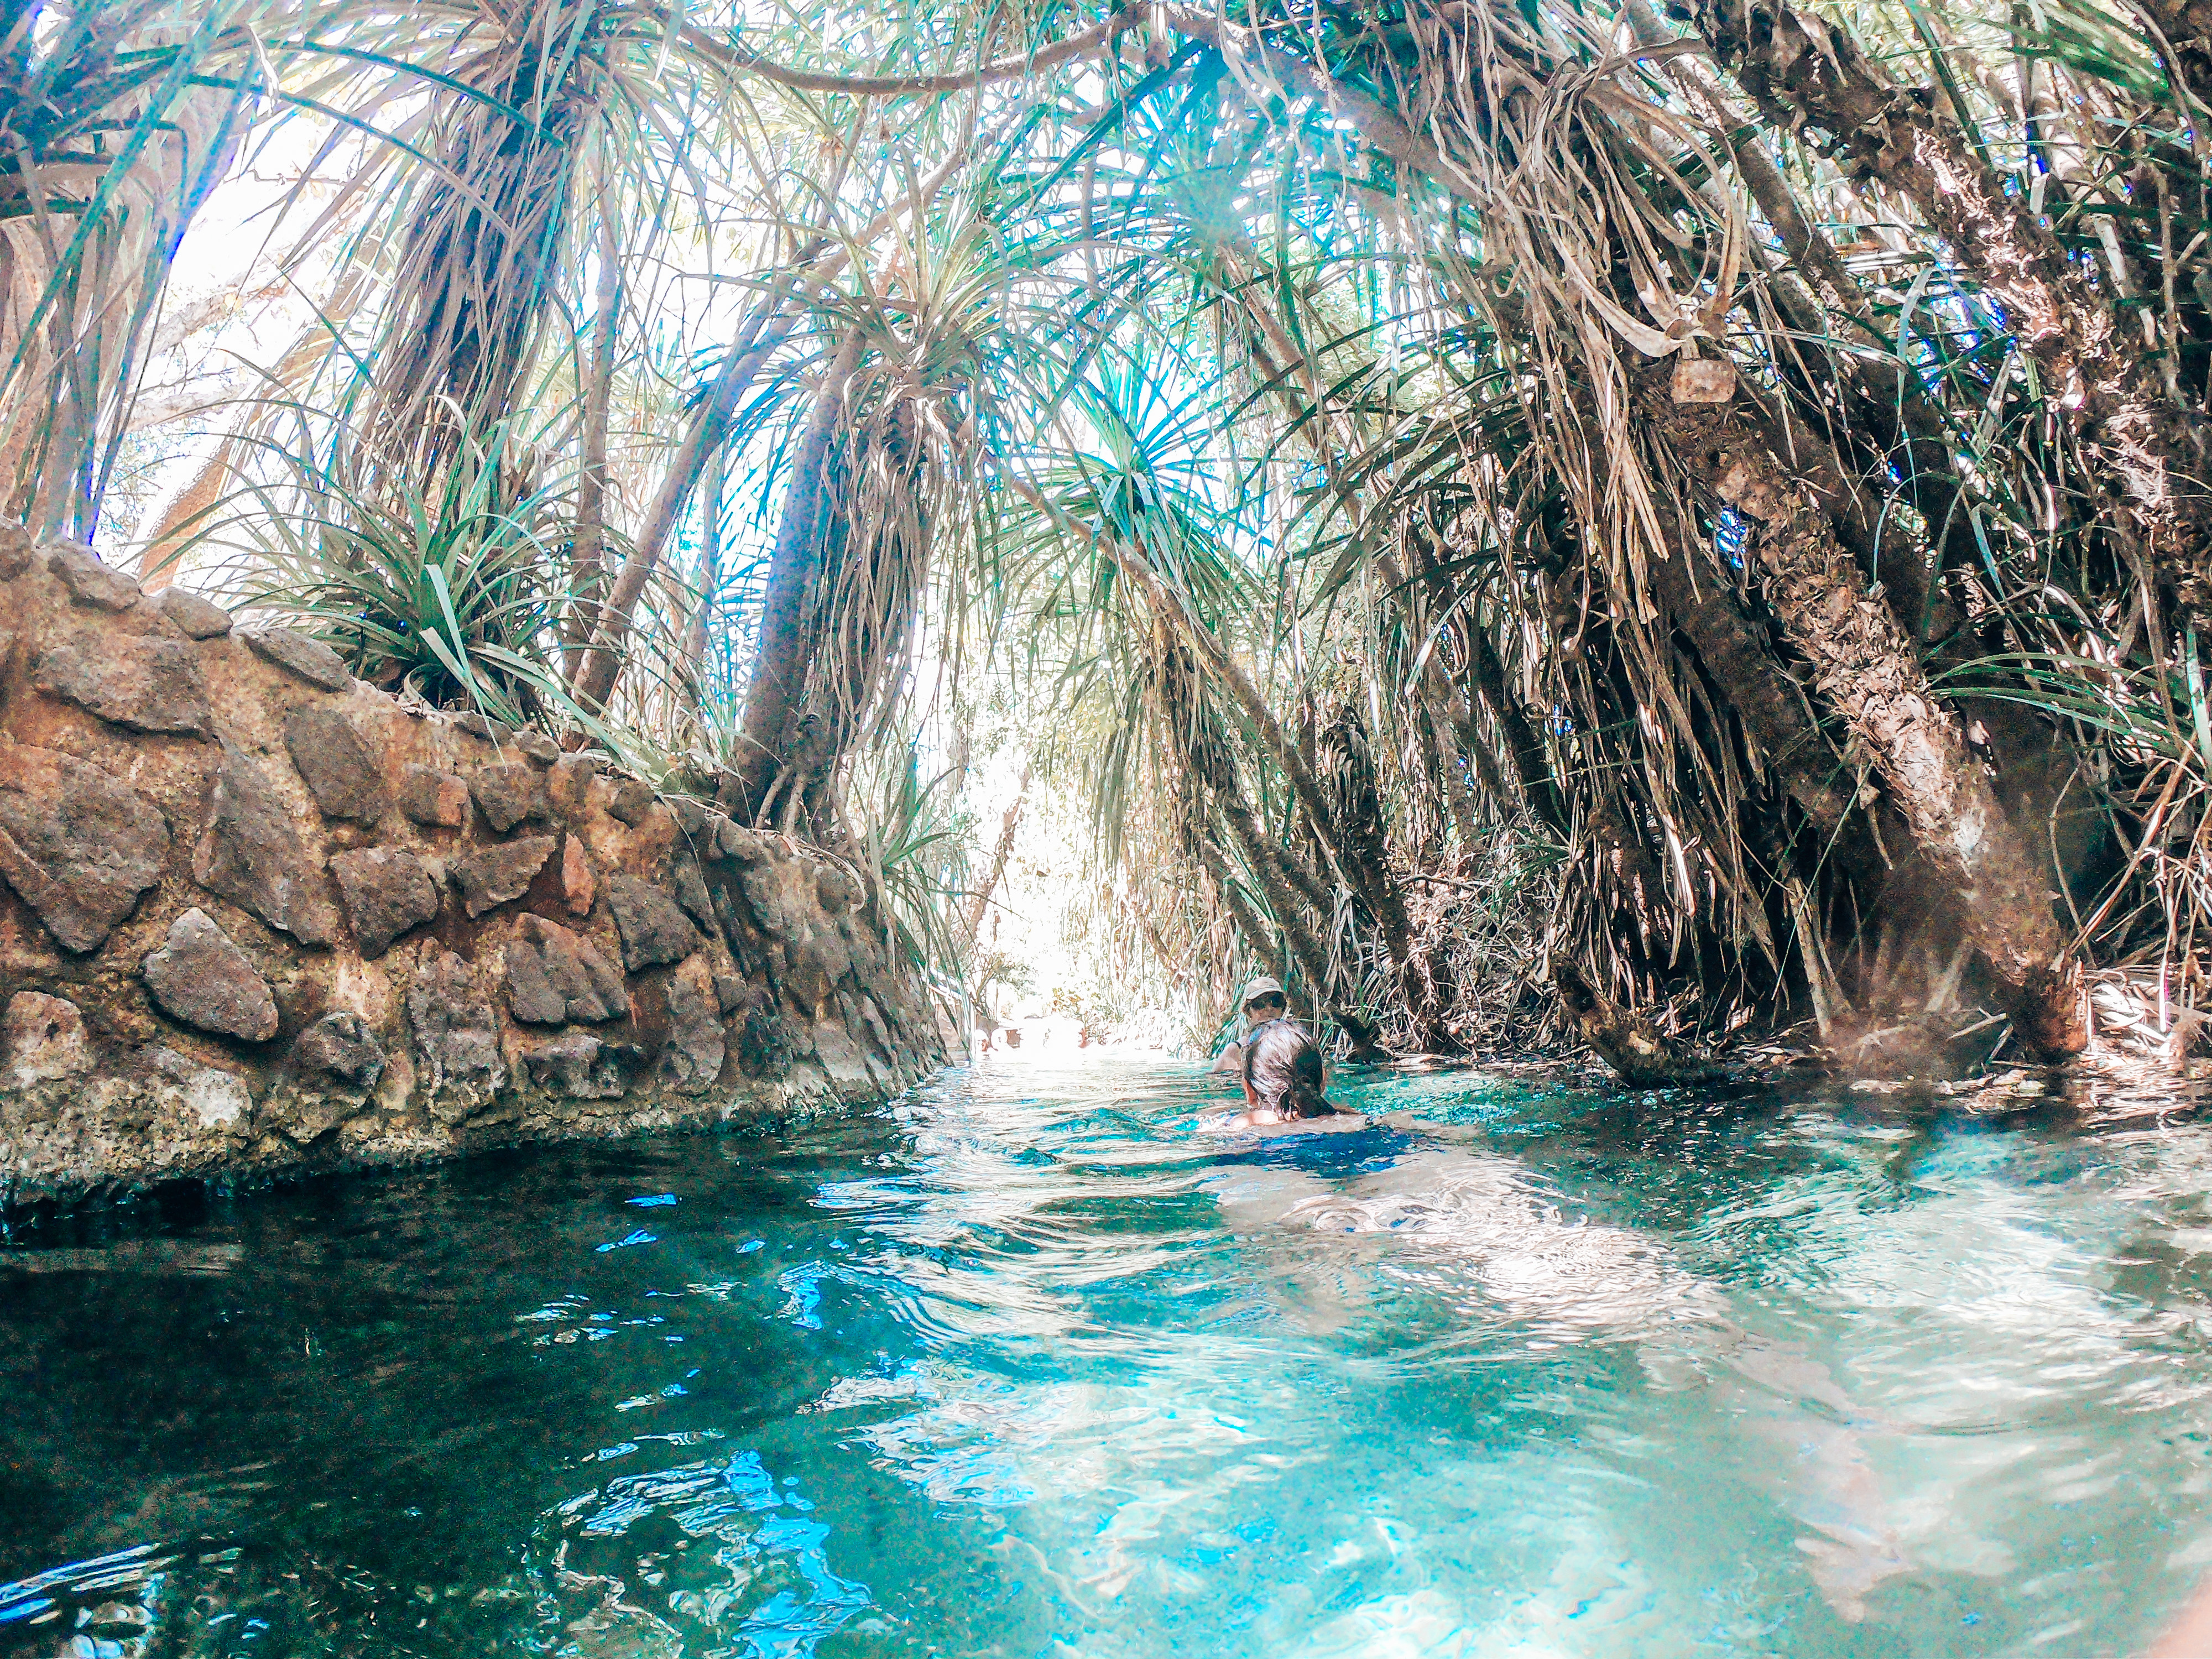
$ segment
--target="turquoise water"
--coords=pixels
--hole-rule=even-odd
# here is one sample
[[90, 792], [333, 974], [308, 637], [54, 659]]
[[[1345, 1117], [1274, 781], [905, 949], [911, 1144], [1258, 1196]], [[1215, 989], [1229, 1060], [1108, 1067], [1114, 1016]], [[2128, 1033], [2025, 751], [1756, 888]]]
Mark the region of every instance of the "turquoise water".
[[403, 1176], [346, 1177], [20, 1233], [0, 1260], [0, 1655], [1272, 1656], [2123, 1653], [2141, 1646], [2212, 1565], [2212, 1135], [2185, 1111], [2087, 1101], [1984, 1121], [1847, 1092], [1820, 1100], [1606, 1098], [1475, 1072], [1375, 1076], [1336, 1091], [1413, 1126], [1261, 1146], [1194, 1137], [1193, 1112], [1223, 1097], [1193, 1066], [1109, 1062], [952, 1073], [893, 1108], [765, 1141], [726, 1138], [535, 1151]]

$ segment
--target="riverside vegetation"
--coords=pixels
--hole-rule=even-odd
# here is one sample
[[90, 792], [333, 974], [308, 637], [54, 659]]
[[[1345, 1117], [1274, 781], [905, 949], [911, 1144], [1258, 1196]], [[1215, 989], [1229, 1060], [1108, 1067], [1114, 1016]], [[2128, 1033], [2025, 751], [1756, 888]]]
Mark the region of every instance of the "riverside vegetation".
[[[860, 873], [890, 946], [956, 1009], [990, 969], [978, 929], [1018, 826], [980, 823], [971, 782], [994, 747], [1087, 808], [1098, 850], [1069, 927], [1112, 941], [1122, 972], [1211, 1024], [1248, 967], [1274, 972], [1354, 1050], [1456, 1052], [1580, 1034], [1639, 1082], [1683, 1075], [1680, 1043], [1809, 1020], [1826, 1044], [1893, 1070], [2070, 1056], [2119, 1031], [2185, 1056], [2203, 992], [2211, 724], [2201, 627], [2212, 604], [2212, 16], [2184, 0], [2024, 0], [2008, 6], [1644, 0], [808, 8], [769, 21], [714, 2], [116, 0], [16, 9], [0, 54], [0, 489], [33, 541], [88, 543], [151, 594], [178, 584], [310, 636], [403, 702], [489, 719], [602, 756], [691, 811], [820, 848]], [[179, 287], [219, 208], [258, 250]]]

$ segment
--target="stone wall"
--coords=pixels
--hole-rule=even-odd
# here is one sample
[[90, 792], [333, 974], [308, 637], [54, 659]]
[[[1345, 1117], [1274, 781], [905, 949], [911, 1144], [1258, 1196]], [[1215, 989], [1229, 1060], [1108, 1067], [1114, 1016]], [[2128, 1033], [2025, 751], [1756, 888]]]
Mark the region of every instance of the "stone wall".
[[112, 1183], [421, 1158], [488, 1145], [766, 1115], [896, 1092], [943, 1059], [936, 1024], [911, 975], [894, 969], [861, 877], [817, 850], [740, 828], [688, 801], [669, 801], [546, 738], [410, 707], [350, 677], [336, 654], [303, 634], [250, 626], [175, 588], [149, 596], [82, 549], [0, 529], [0, 1200], [76, 1195]]

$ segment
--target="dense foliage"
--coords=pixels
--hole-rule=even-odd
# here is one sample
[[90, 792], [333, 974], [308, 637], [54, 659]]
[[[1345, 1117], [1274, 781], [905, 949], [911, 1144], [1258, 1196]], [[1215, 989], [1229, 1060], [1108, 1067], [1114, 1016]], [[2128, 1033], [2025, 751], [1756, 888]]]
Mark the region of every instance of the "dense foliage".
[[[1715, 1030], [1809, 1012], [1826, 1031], [1999, 1032], [1951, 1009], [1984, 1000], [2033, 1054], [2078, 1050], [2088, 1008], [2160, 1025], [2201, 994], [2211, 721], [2198, 628], [2212, 599], [2212, 20], [2183, 0], [2024, 0], [2002, 7], [1630, 1], [1291, 0], [1237, 9], [958, 7], [778, 13], [609, 0], [192, 0], [181, 12], [118, 1], [16, 11], [1, 75], [4, 483], [42, 532], [96, 532], [112, 556], [301, 612], [373, 678], [620, 749], [675, 790], [866, 855], [921, 952], [957, 981], [975, 970], [977, 892], [999, 878], [1009, 844], [961, 805], [978, 711], [997, 709], [1042, 775], [1085, 781], [1103, 872], [1092, 917], [1210, 1006], [1248, 960], [1278, 970], [1351, 1042], [1444, 1049], [1528, 1036], [1547, 963]], [[179, 239], [222, 176], [258, 181], [258, 258], [236, 303], [293, 307], [297, 334], [202, 401], [144, 398], [148, 368], [194, 349], [157, 304]], [[117, 458], [158, 455], [186, 477], [144, 524], [101, 523]]]

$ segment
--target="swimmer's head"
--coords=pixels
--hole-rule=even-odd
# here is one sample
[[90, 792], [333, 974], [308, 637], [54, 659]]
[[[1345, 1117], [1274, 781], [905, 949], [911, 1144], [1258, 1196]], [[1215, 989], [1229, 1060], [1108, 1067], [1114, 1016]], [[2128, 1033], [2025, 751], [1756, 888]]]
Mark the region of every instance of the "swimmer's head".
[[1242, 1002], [1243, 1012], [1256, 1020], [1264, 1020], [1279, 1017], [1287, 1012], [1286, 996], [1279, 981], [1270, 976], [1261, 976], [1249, 982], [1244, 988]]

